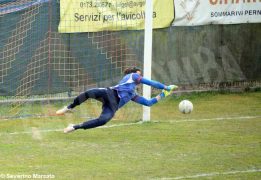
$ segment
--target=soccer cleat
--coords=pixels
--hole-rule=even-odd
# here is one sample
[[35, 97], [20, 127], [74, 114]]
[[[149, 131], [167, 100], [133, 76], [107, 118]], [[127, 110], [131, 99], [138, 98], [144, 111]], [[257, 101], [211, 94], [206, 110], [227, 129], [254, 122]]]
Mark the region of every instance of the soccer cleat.
[[61, 109], [57, 111], [56, 110], [56, 115], [62, 115], [69, 111], [71, 111], [71, 109], [68, 109], [66, 106]]
[[64, 133], [69, 133], [75, 131], [75, 130], [74, 126], [73, 128], [74, 124], [69, 124], [68, 127], [64, 128]]

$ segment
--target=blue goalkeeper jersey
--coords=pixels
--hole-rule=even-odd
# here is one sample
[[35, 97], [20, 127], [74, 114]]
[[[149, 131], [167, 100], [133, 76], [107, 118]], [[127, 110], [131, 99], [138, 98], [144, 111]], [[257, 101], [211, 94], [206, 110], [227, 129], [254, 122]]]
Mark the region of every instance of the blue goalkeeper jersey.
[[136, 86], [141, 83], [144, 84], [146, 84], [158, 89], [164, 89], [165, 85], [156, 81], [146, 79], [137, 73], [132, 73], [124, 76], [122, 80], [120, 81], [118, 85], [111, 87], [113, 89], [117, 90], [118, 95], [120, 99], [119, 104], [119, 108], [120, 108], [124, 105], [131, 100], [132, 100], [140, 104], [146, 105], [149, 106], [156, 103], [157, 102], [156, 98], [150, 99], [152, 100], [147, 100], [144, 98], [136, 94]]

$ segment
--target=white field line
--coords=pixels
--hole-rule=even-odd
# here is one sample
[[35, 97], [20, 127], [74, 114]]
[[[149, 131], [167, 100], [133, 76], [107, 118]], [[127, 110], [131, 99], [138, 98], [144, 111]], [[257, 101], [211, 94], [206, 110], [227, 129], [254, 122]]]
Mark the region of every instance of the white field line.
[[[168, 121], [165, 123], [174, 123], [191, 122], [196, 122], [213, 121], [222, 121], [227, 120], [240, 119], [244, 120], [245, 119], [252, 119], [261, 118], [261, 116], [241, 116], [237, 117], [228, 117], [218, 118], [200, 119], [186, 119], [180, 120]], [[141, 122], [131, 123], [118, 124], [105, 126], [97, 127], [100, 128], [111, 128], [125, 126], [129, 126], [143, 124], [142, 120]], [[44, 130], [36, 130], [40, 133], [53, 132], [61, 132], [64, 130], [62, 129], [46, 129]], [[27, 134], [32, 134], [32, 131], [22, 131], [20, 132], [15, 132], [9, 133], [10, 135]], [[164, 123], [166, 122], [155, 121], [151, 121], [149, 122], [156, 123]], [[1, 136], [1, 132], [0, 134]]]
[[[192, 119], [174, 120], [166, 121], [169, 123], [173, 123], [188, 122], [197, 122], [212, 121], [222, 121], [227, 120], [240, 119], [244, 120], [242, 119], [252, 119], [261, 118], [261, 116], [236, 116], [232, 117], [222, 117], [216, 118], [200, 119]], [[158, 122], [160, 122], [159, 120]]]
[[[138, 122], [136, 123], [132, 123], [118, 124], [106, 126], [96, 127], [99, 128], [110, 128], [117, 127], [126, 126], [130, 126], [140, 124], [142, 124], [142, 122]], [[41, 133], [50, 132], [63, 132], [63, 129], [48, 129], [44, 130], [36, 130]], [[24, 131], [22, 132], [16, 132], [8, 133], [11, 135], [26, 134], [32, 134], [32, 131]]]
[[172, 180], [189, 179], [195, 179], [205, 177], [209, 177], [225, 175], [241, 174], [244, 173], [254, 173], [261, 172], [261, 169], [251, 169], [249, 170], [235, 171], [219, 172], [205, 173], [193, 175], [187, 176], [182, 176], [176, 177], [170, 178], [172, 177], [159, 178], [155, 178], [158, 180]]

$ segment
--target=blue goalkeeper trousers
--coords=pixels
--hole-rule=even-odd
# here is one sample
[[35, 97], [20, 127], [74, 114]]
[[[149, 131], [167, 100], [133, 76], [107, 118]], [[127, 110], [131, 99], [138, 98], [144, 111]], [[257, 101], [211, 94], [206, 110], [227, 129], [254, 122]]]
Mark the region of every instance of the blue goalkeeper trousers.
[[96, 89], [92, 89], [85, 91], [87, 92], [82, 93], [74, 99], [73, 103], [68, 106], [69, 110], [79, 105], [84, 102], [88, 99], [90, 98], [95, 99], [101, 102], [102, 102], [102, 111], [99, 117], [95, 119], [89, 120], [82, 123], [74, 126], [75, 129], [88, 129], [93, 128], [104, 125], [105, 124], [112, 119], [115, 113], [118, 109], [119, 102], [119, 98], [116, 90], [113, 90], [109, 88], [94, 88]]

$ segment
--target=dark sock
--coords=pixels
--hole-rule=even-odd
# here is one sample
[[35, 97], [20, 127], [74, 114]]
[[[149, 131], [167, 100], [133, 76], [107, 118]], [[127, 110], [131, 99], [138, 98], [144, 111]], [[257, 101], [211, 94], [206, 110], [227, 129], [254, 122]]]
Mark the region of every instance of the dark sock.
[[71, 104], [66, 107], [69, 109], [73, 109], [75, 106], [72, 104]]
[[81, 125], [77, 124], [79, 125], [75, 125], [72, 127], [76, 130], [81, 128]]

